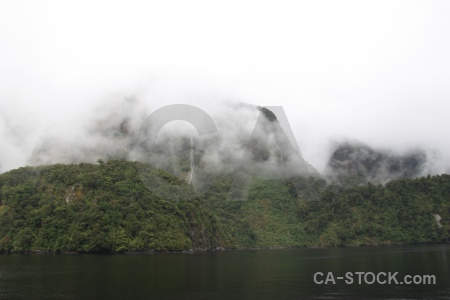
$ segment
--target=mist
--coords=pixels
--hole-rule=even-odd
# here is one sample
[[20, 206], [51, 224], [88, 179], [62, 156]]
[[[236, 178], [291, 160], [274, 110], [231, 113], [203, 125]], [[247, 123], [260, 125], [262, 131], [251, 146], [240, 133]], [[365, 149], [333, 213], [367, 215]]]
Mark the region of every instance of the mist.
[[[233, 102], [228, 100], [215, 101], [214, 108], [210, 106], [208, 111], [218, 131], [200, 137], [191, 123], [179, 120], [172, 121], [163, 126], [157, 135], [156, 144], [150, 143], [151, 139], [146, 133], [144, 125], [151, 109], [146, 103], [135, 97], [111, 99], [97, 104], [89, 115], [84, 114], [71, 120], [70, 124], [78, 124], [69, 130], [63, 126], [57, 126], [39, 138], [26, 162], [27, 165], [43, 165], [59, 163], [95, 163], [112, 159], [119, 159], [146, 162], [185, 179], [194, 180], [194, 185], [202, 185], [204, 181], [219, 173], [232, 173], [245, 167], [246, 171], [261, 176], [269, 176], [279, 178], [284, 176], [303, 175], [308, 173], [304, 160], [288, 139], [275, 114], [266, 108], [246, 103]], [[194, 164], [196, 172], [193, 177]]]
[[[195, 1], [189, 4], [177, 1], [143, 3], [139, 1], [68, 1], [63, 4], [55, 1], [43, 1], [38, 4], [31, 1], [2, 1], [0, 26], [0, 173], [26, 165], [89, 162], [116, 157], [130, 159], [130, 143], [145, 117], [155, 110], [166, 105], [182, 103], [195, 105], [207, 112], [216, 122], [221, 138], [216, 144], [216, 151], [206, 151], [202, 158], [212, 165], [226, 165], [228, 161], [238, 161], [243, 154], [242, 141], [250, 137], [259, 113], [257, 106], [283, 106], [304, 160], [320, 172], [324, 172], [337, 143], [355, 138], [375, 149], [385, 149], [399, 156], [418, 148], [426, 154], [425, 170], [431, 174], [450, 173], [450, 142], [448, 137], [450, 102], [450, 75], [449, 4], [442, 1], [425, 2], [405, 1], [362, 3], [357, 1], [241, 2], [232, 1], [225, 3]], [[196, 131], [188, 124], [168, 124], [160, 138], [178, 132], [194, 135]]]

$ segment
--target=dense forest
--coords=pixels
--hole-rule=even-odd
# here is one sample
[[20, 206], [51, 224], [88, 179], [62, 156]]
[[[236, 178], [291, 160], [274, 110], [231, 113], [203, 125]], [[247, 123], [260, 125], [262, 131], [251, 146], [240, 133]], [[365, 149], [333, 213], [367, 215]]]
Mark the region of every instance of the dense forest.
[[[296, 177], [281, 179], [266, 179], [255, 176], [246, 181], [239, 197], [232, 197], [236, 180], [231, 174], [219, 174], [205, 194], [199, 195], [184, 181], [148, 164], [119, 160], [112, 160], [95, 164], [52, 165], [20, 168], [0, 175], [0, 251], [4, 253], [44, 252], [114, 253], [172, 251], [201, 251], [205, 250], [267, 247], [342, 246], [379, 245], [447, 242], [450, 238], [450, 175], [428, 176], [415, 179], [397, 179], [382, 185], [345, 186], [328, 184], [320, 177]], [[145, 182], [159, 181], [158, 191], [148, 188]]]

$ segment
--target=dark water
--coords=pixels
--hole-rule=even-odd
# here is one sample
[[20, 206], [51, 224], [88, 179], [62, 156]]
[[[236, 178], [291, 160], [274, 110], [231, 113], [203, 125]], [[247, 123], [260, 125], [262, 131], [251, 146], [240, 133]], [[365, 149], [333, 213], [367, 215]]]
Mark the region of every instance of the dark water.
[[[122, 256], [77, 255], [73, 256], [27, 255], [0, 255], [0, 299], [30, 299], [49, 298], [72, 299], [368, 299], [450, 299], [450, 245], [435, 245], [429, 246], [354, 248], [302, 249], [215, 252], [198, 254], [169, 254]], [[436, 285], [419, 285], [357, 284], [357, 275], [354, 275], [355, 282], [350, 285], [341, 280], [336, 280], [336, 284], [320, 285], [314, 283], [313, 276], [316, 272], [333, 272], [333, 276], [343, 276], [347, 272], [398, 272], [397, 279], [402, 280], [404, 275], [436, 275]]]

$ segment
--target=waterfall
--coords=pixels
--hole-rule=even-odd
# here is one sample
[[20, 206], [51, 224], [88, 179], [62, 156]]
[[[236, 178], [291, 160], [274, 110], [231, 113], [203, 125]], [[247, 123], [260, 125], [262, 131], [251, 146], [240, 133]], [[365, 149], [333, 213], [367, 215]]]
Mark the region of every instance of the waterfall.
[[191, 136], [191, 140], [190, 157], [190, 162], [191, 172], [189, 181], [189, 185], [193, 184], [192, 183], [193, 176], [194, 170], [194, 160], [193, 143], [193, 139]]

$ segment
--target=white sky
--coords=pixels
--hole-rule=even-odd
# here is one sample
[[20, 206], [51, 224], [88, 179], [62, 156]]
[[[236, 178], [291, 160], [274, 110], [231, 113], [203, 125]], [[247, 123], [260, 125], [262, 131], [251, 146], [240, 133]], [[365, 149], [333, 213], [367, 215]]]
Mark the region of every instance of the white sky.
[[283, 105], [305, 159], [321, 170], [324, 166], [330, 140], [348, 137], [358, 139], [373, 146], [403, 150], [418, 146], [437, 150], [449, 163], [450, 151], [449, 131], [450, 125], [450, 1], [263, 1], [136, 1], [97, 1], [93, 0], [43, 1], [0, 0], [0, 172], [23, 165], [39, 137], [52, 125], [68, 130], [77, 124], [67, 125], [72, 115], [89, 113], [95, 103], [109, 96], [152, 95], [148, 100], [155, 109], [166, 104], [189, 103], [198, 99], [206, 99], [214, 104], [227, 98], [259, 105]]

